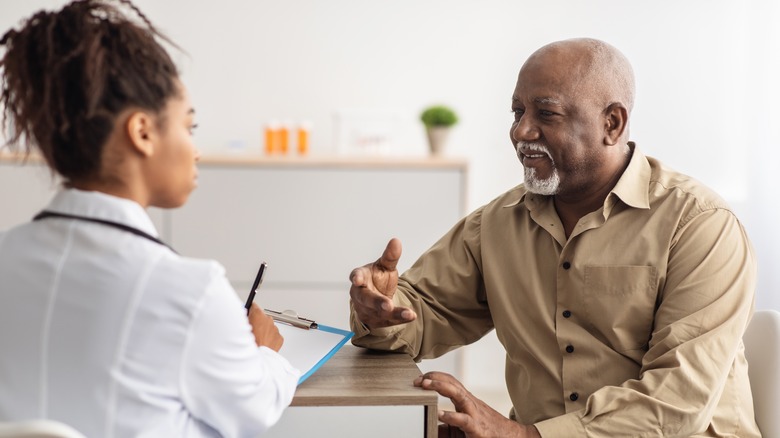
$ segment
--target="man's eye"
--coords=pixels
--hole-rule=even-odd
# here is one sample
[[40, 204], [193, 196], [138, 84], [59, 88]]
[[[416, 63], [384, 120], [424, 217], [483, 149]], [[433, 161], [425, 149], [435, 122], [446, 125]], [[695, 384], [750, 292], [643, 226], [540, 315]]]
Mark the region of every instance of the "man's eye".
[[516, 120], [519, 120], [520, 116], [521, 118], [524, 113], [524, 109], [514, 108], [510, 111], [514, 114]]
[[192, 124], [189, 128], [189, 132], [192, 136], [194, 130], [200, 126], [197, 124]]
[[551, 111], [545, 110], [540, 110], [539, 112], [541, 116], [546, 117], [550, 117], [554, 115], [555, 115], [555, 113]]

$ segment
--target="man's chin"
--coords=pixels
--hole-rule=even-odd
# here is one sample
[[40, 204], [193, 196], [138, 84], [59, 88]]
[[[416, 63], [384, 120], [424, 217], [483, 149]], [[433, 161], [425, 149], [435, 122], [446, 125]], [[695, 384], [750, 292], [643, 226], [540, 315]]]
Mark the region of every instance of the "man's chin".
[[526, 190], [530, 193], [545, 196], [551, 196], [556, 195], [558, 191], [557, 187], [550, 187], [544, 186], [540, 187], [538, 186], [530, 185], [526, 183], [525, 186]]
[[527, 170], [524, 180], [525, 188], [531, 193], [548, 196], [554, 195], [558, 193], [560, 186], [560, 180], [557, 174], [553, 174], [550, 178], [544, 179], [540, 179], [535, 176], [532, 169], [529, 173]]

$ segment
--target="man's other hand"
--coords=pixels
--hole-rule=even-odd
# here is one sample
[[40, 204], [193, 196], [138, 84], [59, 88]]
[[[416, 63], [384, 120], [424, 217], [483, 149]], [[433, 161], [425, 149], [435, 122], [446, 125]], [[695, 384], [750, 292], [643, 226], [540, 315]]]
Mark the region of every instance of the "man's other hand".
[[459, 381], [449, 374], [441, 372], [429, 372], [419, 377], [413, 382], [414, 386], [435, 391], [442, 396], [450, 398], [457, 412], [445, 411], [439, 411], [438, 420], [445, 424], [439, 427], [439, 437], [451, 437], [486, 438], [491, 437], [540, 438], [540, 434], [534, 426], [524, 426], [503, 416], [467, 390]]

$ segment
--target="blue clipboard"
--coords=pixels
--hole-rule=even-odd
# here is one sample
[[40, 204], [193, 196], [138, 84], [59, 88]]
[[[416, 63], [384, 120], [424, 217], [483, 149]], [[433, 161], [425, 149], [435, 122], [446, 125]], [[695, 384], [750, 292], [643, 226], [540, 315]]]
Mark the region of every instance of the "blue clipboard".
[[[302, 373], [298, 383], [299, 385], [312, 375], [338, 351], [354, 334], [353, 332], [319, 324], [311, 320], [299, 317], [292, 311], [277, 312], [266, 310], [267, 314], [273, 318], [281, 334], [284, 338], [284, 342], [279, 352], [284, 357], [296, 368]], [[292, 317], [298, 318], [298, 321], [291, 321]]]

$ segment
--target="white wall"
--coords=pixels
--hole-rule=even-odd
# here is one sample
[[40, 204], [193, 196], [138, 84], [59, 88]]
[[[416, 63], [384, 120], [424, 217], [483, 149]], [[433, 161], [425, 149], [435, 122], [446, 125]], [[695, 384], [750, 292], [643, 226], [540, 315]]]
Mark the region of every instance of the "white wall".
[[[462, 118], [451, 139], [448, 154], [470, 158], [469, 207], [477, 207], [521, 180], [521, 172], [508, 139], [510, 98], [519, 66], [532, 51], [550, 41], [583, 35], [604, 39], [622, 50], [633, 63], [639, 83], [631, 133], [644, 151], [705, 182], [730, 201], [746, 224], [759, 254], [760, 276], [758, 307], [780, 308], [780, 270], [774, 268], [780, 245], [780, 214], [773, 191], [780, 161], [780, 89], [776, 80], [780, 75], [780, 6], [774, 0], [659, 0], [650, 2], [555, 0], [536, 2], [512, 0], [220, 0], [167, 1], [139, 0], [135, 1], [153, 21], [188, 53], [176, 55], [194, 100], [200, 125], [196, 138], [205, 152], [225, 150], [231, 142], [259, 151], [262, 124], [271, 118], [307, 119], [314, 122], [312, 154], [333, 153], [332, 115], [339, 108], [390, 109], [404, 113], [398, 153], [425, 154], [424, 134], [416, 116], [425, 105], [441, 102], [453, 106]], [[0, 28], [5, 29], [39, 7], [64, 4], [53, 0], [0, 0]], [[482, 358], [481, 363], [498, 363], [497, 370], [487, 370], [475, 360], [465, 365], [473, 384], [491, 386], [501, 374], [501, 361]], [[485, 348], [494, 351], [495, 344], [487, 341]]]

